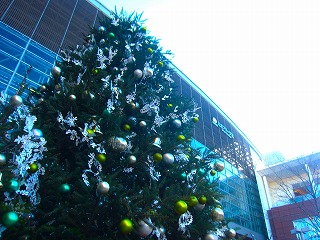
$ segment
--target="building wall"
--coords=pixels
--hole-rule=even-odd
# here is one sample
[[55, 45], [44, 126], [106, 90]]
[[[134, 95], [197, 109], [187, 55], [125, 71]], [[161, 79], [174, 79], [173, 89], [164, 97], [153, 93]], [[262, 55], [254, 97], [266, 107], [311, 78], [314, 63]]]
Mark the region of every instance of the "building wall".
[[[88, 33], [90, 28], [99, 25], [99, 19], [104, 19], [105, 13], [99, 10], [91, 4], [98, 4], [98, 1], [72, 0], [33, 0], [31, 5], [29, 0], [2, 0], [0, 7], [0, 58], [4, 59], [0, 64], [0, 91], [5, 89], [7, 94], [14, 94], [31, 64], [34, 69], [26, 76], [27, 84], [31, 87], [36, 87], [46, 82], [50, 75], [50, 70], [58, 56], [60, 50], [83, 43], [84, 33]], [[178, 69], [173, 78], [178, 84], [180, 94], [192, 97], [200, 108], [199, 112], [199, 121], [194, 130], [194, 138], [199, 142], [210, 149], [214, 149], [225, 160], [225, 170], [220, 176], [224, 176], [219, 188], [228, 196], [224, 202], [226, 215], [234, 218], [235, 222], [246, 228], [257, 232], [257, 239], [264, 239], [265, 227], [259, 194], [256, 182], [252, 155], [259, 156], [259, 153], [237, 126], [195, 85]]]
[[[294, 229], [293, 221], [298, 219], [307, 218], [310, 216], [318, 215], [317, 211], [314, 205], [314, 199], [311, 200], [282, 206], [273, 208], [268, 211], [268, 215], [272, 231], [272, 239], [277, 240], [296, 240], [297, 238], [295, 234], [291, 234], [290, 231]], [[316, 200], [320, 202], [320, 199]]]

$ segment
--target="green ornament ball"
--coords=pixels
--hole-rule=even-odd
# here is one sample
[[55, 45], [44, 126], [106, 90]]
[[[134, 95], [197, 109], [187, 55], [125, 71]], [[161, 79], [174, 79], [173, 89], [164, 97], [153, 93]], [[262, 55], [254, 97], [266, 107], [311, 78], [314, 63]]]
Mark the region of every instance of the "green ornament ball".
[[5, 165], [6, 163], [6, 156], [4, 154], [0, 154], [0, 165]]
[[29, 166], [29, 170], [28, 168], [29, 173], [35, 173], [38, 169], [38, 165], [35, 163], [31, 163]]
[[182, 180], [186, 180], [187, 178], [187, 177], [186, 173], [182, 173], [181, 172], [180, 177]]
[[192, 207], [198, 204], [199, 202], [196, 196], [190, 196], [188, 201], [188, 205]]
[[110, 38], [114, 38], [115, 36], [115, 34], [111, 32], [110, 31], [109, 36]]
[[101, 153], [96, 155], [96, 160], [100, 163], [105, 163], [107, 158], [106, 159], [106, 155]]
[[18, 222], [19, 218], [17, 213], [13, 212], [7, 212], [7, 213], [3, 215], [2, 220], [2, 225], [7, 228], [9, 228], [13, 226]]
[[119, 226], [120, 230], [123, 234], [127, 234], [131, 232], [133, 229], [133, 224], [131, 220], [127, 218], [126, 218], [122, 220], [121, 219]]
[[111, 115], [111, 113], [108, 109], [104, 109], [102, 114], [104, 114], [102, 115], [106, 117]]
[[60, 192], [65, 194], [70, 193], [71, 189], [70, 185], [65, 183], [63, 184], [61, 184], [60, 187]]
[[185, 214], [183, 213], [187, 212], [188, 208], [188, 206], [186, 202], [182, 200], [180, 200], [176, 202], [174, 208], [175, 212], [181, 215], [181, 214]]
[[156, 162], [160, 162], [162, 159], [163, 158], [161, 153], [155, 153], [153, 156], [153, 157], [155, 161]]

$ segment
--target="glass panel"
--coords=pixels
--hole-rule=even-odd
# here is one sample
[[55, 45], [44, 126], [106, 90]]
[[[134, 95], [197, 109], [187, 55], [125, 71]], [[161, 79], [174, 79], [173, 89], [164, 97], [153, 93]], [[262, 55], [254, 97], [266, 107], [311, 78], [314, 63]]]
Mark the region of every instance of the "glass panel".
[[18, 59], [16, 59], [0, 50], [0, 66], [4, 66], [3, 67], [8, 69], [14, 71], [14, 68], [15, 70], [17, 63], [18, 65]]
[[0, 91], [1, 91], [5, 90], [8, 83], [9, 82], [12, 75], [12, 71], [9, 70], [4, 68], [0, 66]]
[[36, 55], [37, 56], [41, 57], [42, 59], [46, 61], [52, 65], [54, 62], [57, 54], [54, 53], [42, 46], [33, 41], [32, 41], [28, 47], [28, 51]]
[[14, 43], [15, 42], [10, 41], [5, 38], [1, 37], [3, 38], [0, 38], [0, 51], [2, 51], [9, 54], [15, 58], [19, 59], [23, 51], [23, 48], [22, 48]]
[[0, 22], [0, 24], [1, 36], [2, 36], [15, 43], [23, 47], [25, 47], [28, 40], [29, 39], [25, 36], [21, 34], [7, 26]]

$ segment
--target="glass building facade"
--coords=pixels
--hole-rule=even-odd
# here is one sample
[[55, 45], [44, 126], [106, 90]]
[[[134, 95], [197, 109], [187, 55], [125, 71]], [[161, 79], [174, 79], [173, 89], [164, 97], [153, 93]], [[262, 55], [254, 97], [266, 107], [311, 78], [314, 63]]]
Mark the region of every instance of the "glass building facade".
[[[32, 1], [26, 0], [2, 0], [0, 6], [0, 90], [10, 95], [15, 94], [24, 78], [28, 87], [36, 87], [46, 82], [50, 75], [50, 71], [55, 62], [59, 57], [59, 50], [83, 43], [84, 34], [88, 33], [91, 27], [99, 25], [99, 19], [103, 19], [108, 14], [109, 10], [103, 7], [99, 1], [71, 0], [36, 0]], [[247, 230], [248, 239], [265, 239], [266, 233], [262, 208], [255, 176], [253, 159], [259, 159], [259, 152], [245, 135], [228, 116], [185, 75], [173, 65], [176, 70], [173, 79], [178, 83], [180, 94], [192, 97], [199, 107], [199, 122], [195, 125], [194, 134], [195, 144], [210, 149], [220, 155], [226, 168], [218, 174], [220, 190], [225, 196], [222, 202], [226, 218], [231, 218], [239, 227]], [[26, 77], [29, 67], [33, 66], [30, 72]], [[257, 234], [254, 238], [252, 233]]]

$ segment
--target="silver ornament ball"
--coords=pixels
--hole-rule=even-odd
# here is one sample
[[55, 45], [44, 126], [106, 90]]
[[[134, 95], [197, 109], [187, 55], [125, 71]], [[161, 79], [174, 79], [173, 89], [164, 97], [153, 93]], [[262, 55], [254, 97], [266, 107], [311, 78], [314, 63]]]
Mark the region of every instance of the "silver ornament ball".
[[61, 71], [60, 67], [56, 66], [54, 66], [53, 68], [52, 66], [51, 72], [54, 77], [59, 77], [61, 73]]
[[213, 221], [217, 221], [218, 222], [224, 220], [224, 213], [222, 209], [218, 208], [214, 208], [211, 212], [211, 217]]
[[195, 210], [200, 212], [201, 211], [204, 209], [205, 205], [206, 204], [201, 204], [199, 203], [195, 205], [194, 208]]
[[110, 186], [108, 182], [103, 181], [99, 183], [98, 182], [97, 188], [97, 192], [104, 195], [108, 193], [110, 189]]
[[137, 163], [136, 162], [137, 160], [135, 156], [134, 155], [130, 155], [128, 158], [128, 162], [131, 164]]
[[[6, 156], [4, 154], [0, 154], [0, 165], [2, 165], [6, 164]], [[0, 181], [1, 181], [1, 180], [0, 179]]]
[[146, 237], [152, 233], [153, 229], [151, 226], [144, 222], [145, 221], [140, 220], [138, 223], [138, 231], [140, 236], [145, 237]]
[[69, 99], [72, 101], [75, 101], [76, 100], [76, 96], [74, 94], [70, 94], [72, 95], [69, 95]]
[[164, 156], [163, 157], [162, 160], [168, 164], [170, 164], [170, 165], [174, 163], [174, 156], [170, 153], [166, 153], [162, 155]]
[[20, 106], [23, 102], [22, 98], [18, 95], [13, 95], [10, 99], [10, 104], [15, 107], [16, 107]]
[[204, 240], [218, 240], [218, 236], [212, 233], [208, 233], [207, 235], [206, 233]]
[[179, 119], [176, 119], [172, 121], [172, 126], [175, 128], [180, 128], [182, 123], [181, 122]]
[[146, 127], [147, 125], [148, 124], [144, 121], [140, 121], [139, 124], [140, 127]]
[[124, 138], [118, 137], [113, 136], [113, 137], [110, 138], [109, 141], [110, 146], [115, 150], [121, 152], [126, 150], [128, 145], [126, 140]]
[[154, 76], [153, 75], [153, 70], [149, 68], [148, 67], [145, 71], [145, 75], [148, 77]]
[[101, 39], [99, 43], [100, 43], [100, 46], [104, 45], [106, 42], [106, 40], [105, 39]]
[[141, 78], [143, 76], [143, 72], [139, 69], [136, 69], [134, 72], [134, 76], [138, 78]]
[[231, 229], [227, 229], [225, 232], [225, 235], [229, 238], [235, 238], [236, 236], [236, 231], [234, 229], [230, 228]]
[[220, 172], [224, 170], [224, 164], [221, 162], [215, 162], [214, 167], [215, 170], [219, 172]]
[[99, 26], [98, 29], [99, 32], [102, 33], [106, 31], [106, 28], [103, 26]]

